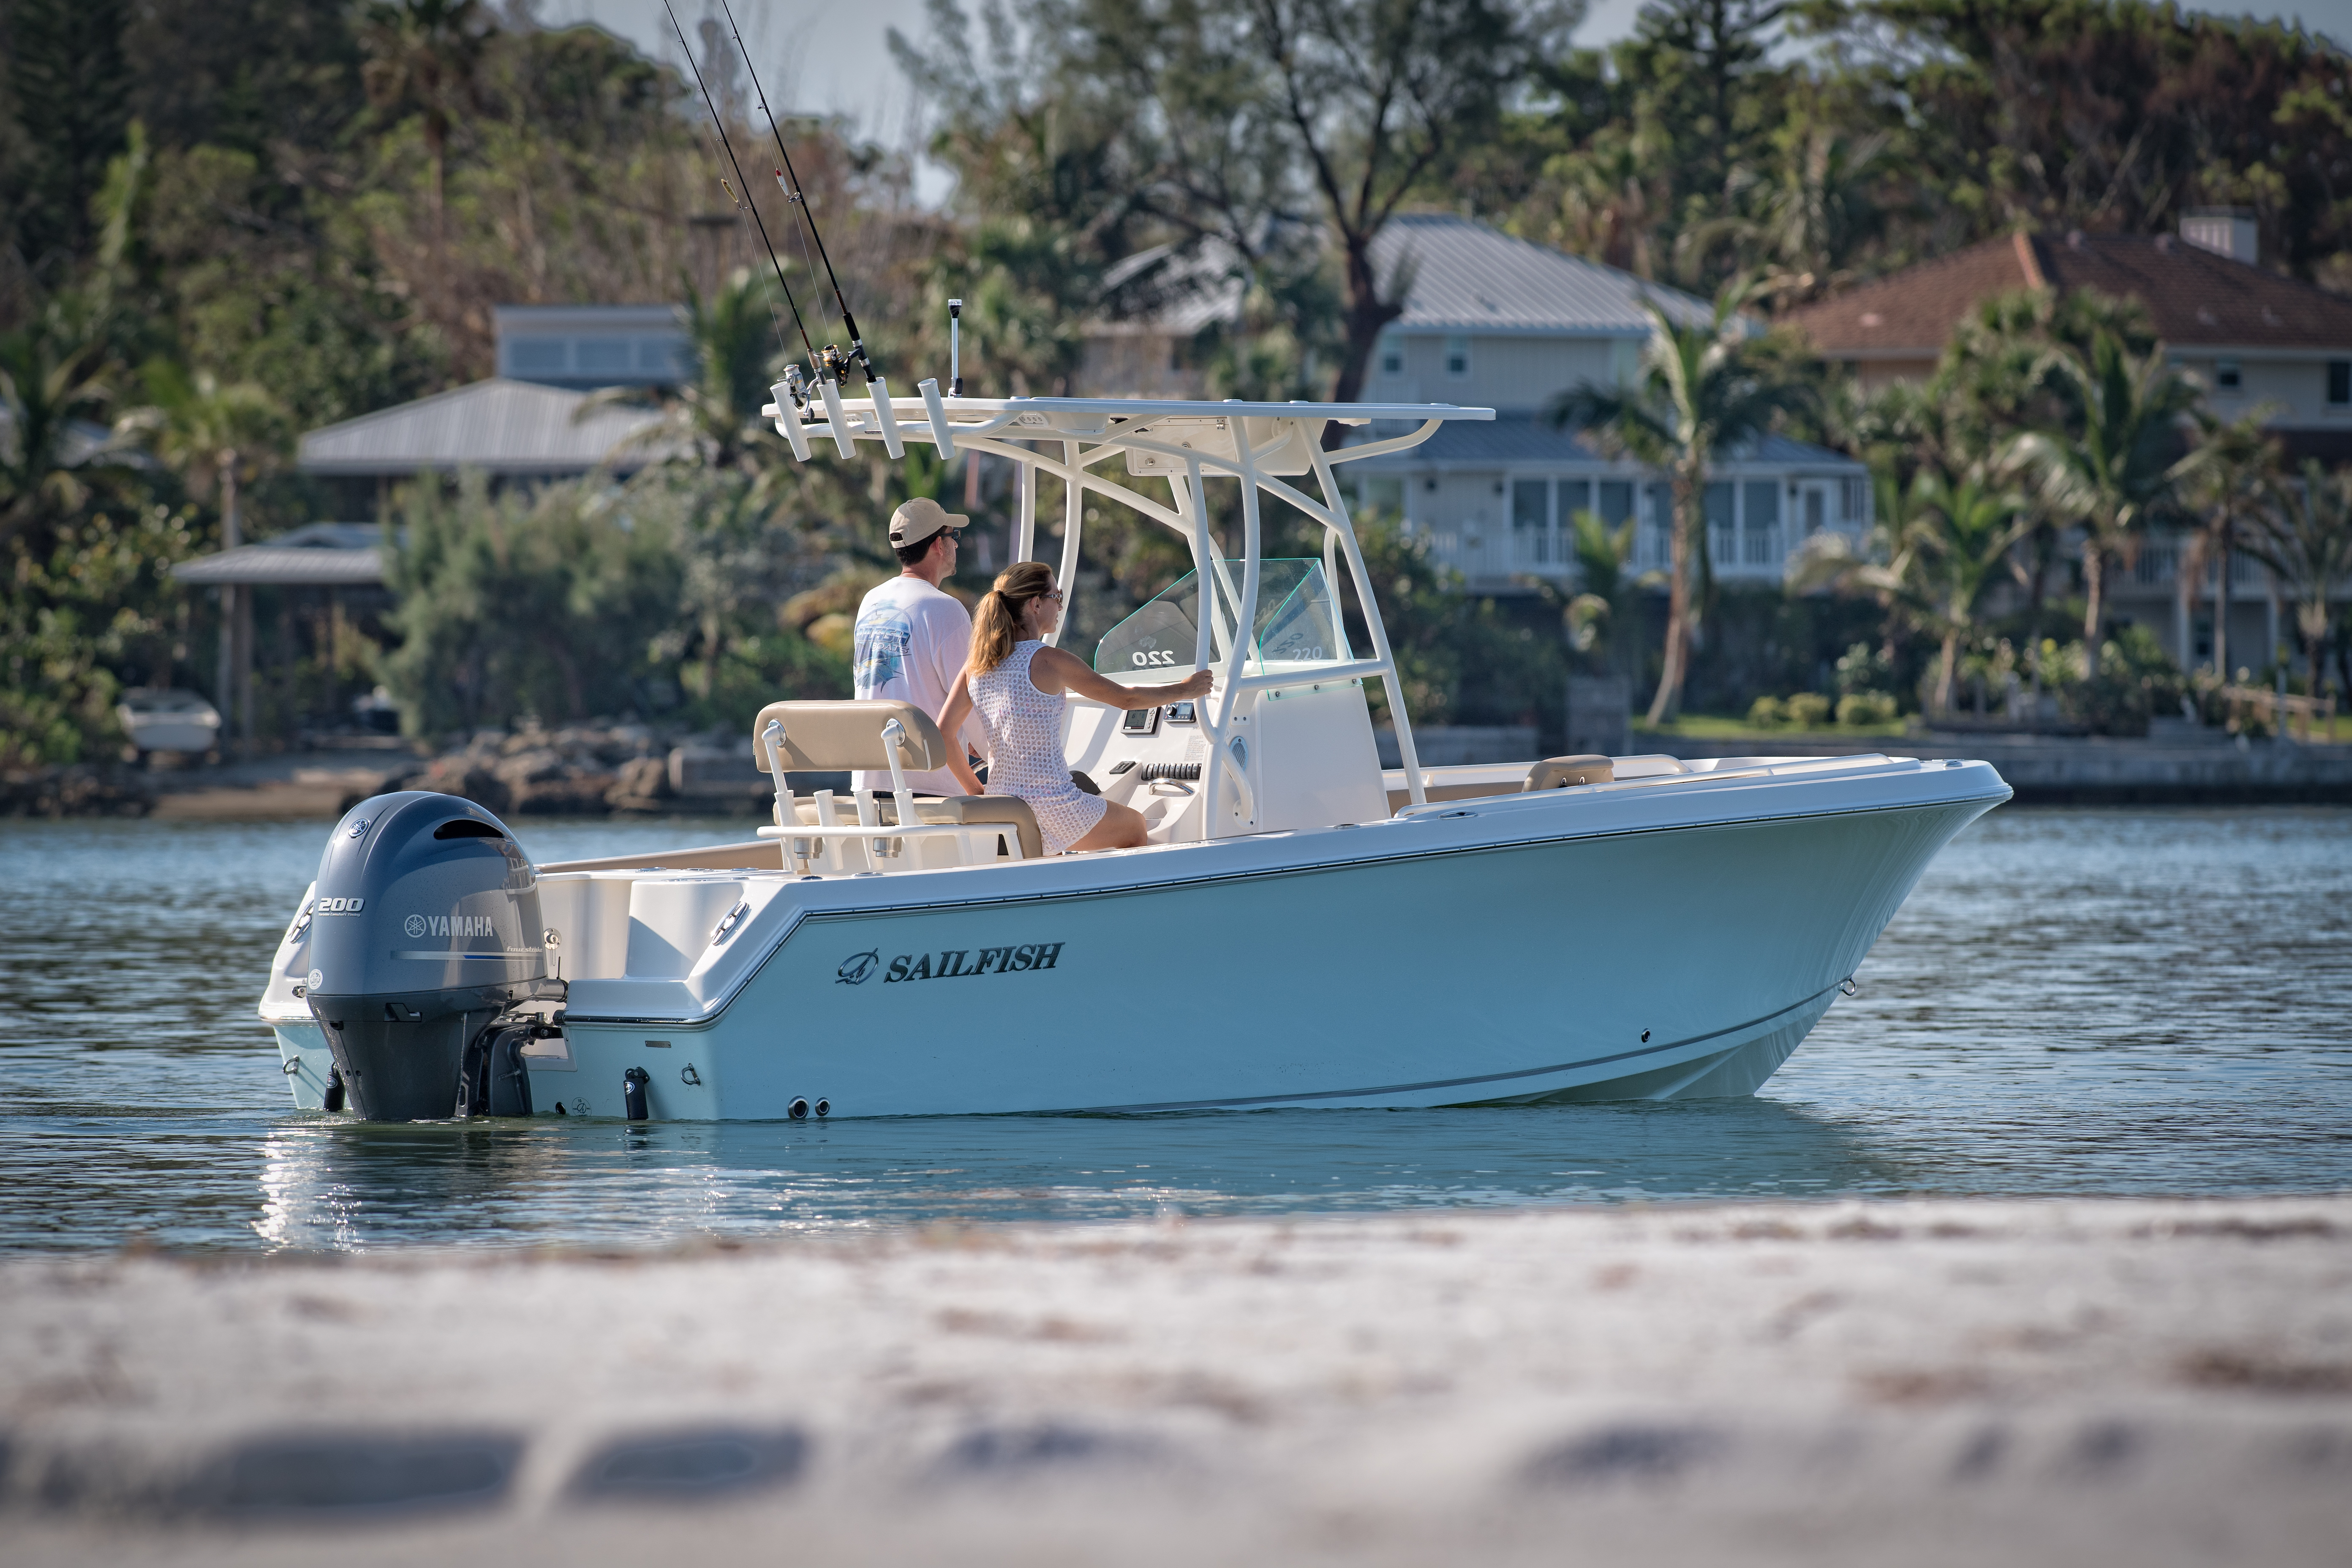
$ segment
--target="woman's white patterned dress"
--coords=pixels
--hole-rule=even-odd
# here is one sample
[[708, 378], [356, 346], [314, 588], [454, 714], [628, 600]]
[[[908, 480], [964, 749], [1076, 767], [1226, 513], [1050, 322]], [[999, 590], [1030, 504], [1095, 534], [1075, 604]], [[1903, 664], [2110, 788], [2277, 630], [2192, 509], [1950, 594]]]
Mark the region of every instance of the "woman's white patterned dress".
[[1031, 662], [1043, 642], [1024, 639], [996, 668], [973, 676], [968, 683], [973, 707], [989, 733], [990, 761], [986, 794], [1018, 797], [1029, 803], [1048, 854], [1061, 854], [1095, 826], [1104, 815], [1105, 802], [1077, 788], [1064, 754], [1062, 731], [1067, 697], [1041, 692], [1029, 678]]

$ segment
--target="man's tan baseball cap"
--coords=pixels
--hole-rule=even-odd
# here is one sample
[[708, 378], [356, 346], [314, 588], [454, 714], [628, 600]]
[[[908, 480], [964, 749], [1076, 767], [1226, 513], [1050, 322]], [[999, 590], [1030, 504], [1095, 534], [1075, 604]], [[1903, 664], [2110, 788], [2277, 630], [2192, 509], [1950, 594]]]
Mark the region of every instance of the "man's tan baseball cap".
[[888, 536], [893, 548], [903, 548], [922, 542], [942, 531], [960, 531], [969, 526], [969, 516], [947, 513], [935, 500], [917, 497], [898, 506], [892, 515]]

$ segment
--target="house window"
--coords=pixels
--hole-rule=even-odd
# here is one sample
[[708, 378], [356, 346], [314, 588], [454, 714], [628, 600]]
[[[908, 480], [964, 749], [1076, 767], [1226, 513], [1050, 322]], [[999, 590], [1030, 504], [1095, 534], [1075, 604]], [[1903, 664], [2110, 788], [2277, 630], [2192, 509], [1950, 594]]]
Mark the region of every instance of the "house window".
[[1665, 483], [1653, 483], [1644, 487], [1651, 543], [1646, 554], [1646, 564], [1664, 565], [1670, 560], [1675, 522], [1671, 488]]
[[1599, 510], [1602, 521], [1614, 529], [1633, 514], [1633, 484], [1629, 480], [1603, 480], [1599, 483]]
[[1402, 341], [1392, 336], [1385, 336], [1380, 340], [1379, 357], [1380, 373], [1385, 376], [1402, 375], [1404, 368], [1404, 353]]
[[1735, 539], [1735, 486], [1727, 480], [1707, 485], [1704, 498], [1704, 506], [1712, 561], [1718, 564], [1726, 564], [1737, 560]]
[[566, 371], [568, 360], [568, 341], [557, 338], [519, 338], [509, 341], [508, 348], [508, 369], [517, 376], [560, 374]]
[[1769, 479], [1748, 481], [1745, 486], [1742, 528], [1742, 563], [1750, 565], [1772, 565], [1780, 561], [1780, 481]]
[[2235, 361], [2219, 361], [2215, 368], [2215, 381], [2218, 389], [2224, 391], [2236, 391], [2242, 386], [2242, 371], [2240, 363]]
[[2327, 363], [2327, 402], [2332, 407], [2352, 405], [2352, 361], [2336, 360]]
[[1400, 479], [1368, 478], [1363, 482], [1359, 503], [1365, 511], [1384, 513], [1392, 517], [1402, 517], [1404, 511], [1404, 481]]
[[1558, 501], [1558, 521], [1562, 534], [1572, 534], [1575, 516], [1591, 508], [1592, 487], [1591, 480], [1574, 479], [1559, 480]]
[[1465, 379], [1470, 372], [1470, 347], [1467, 336], [1452, 336], [1445, 339], [1444, 354], [1445, 374], [1450, 377]]
[[1511, 520], [1517, 554], [1523, 564], [1548, 565], [1552, 559], [1549, 510], [1549, 481], [1542, 479], [1520, 479], [1513, 481], [1511, 489]]
[[1844, 524], [1857, 524], [1866, 517], [1868, 506], [1867, 480], [1861, 477], [1845, 477], [1840, 482], [1840, 523]]
[[630, 369], [633, 345], [625, 340], [583, 338], [575, 342], [575, 362], [580, 372], [586, 375], [625, 375]]
[[1810, 484], [1803, 489], [1801, 496], [1803, 531], [1808, 536], [1822, 530], [1826, 521], [1826, 497], [1822, 488]]

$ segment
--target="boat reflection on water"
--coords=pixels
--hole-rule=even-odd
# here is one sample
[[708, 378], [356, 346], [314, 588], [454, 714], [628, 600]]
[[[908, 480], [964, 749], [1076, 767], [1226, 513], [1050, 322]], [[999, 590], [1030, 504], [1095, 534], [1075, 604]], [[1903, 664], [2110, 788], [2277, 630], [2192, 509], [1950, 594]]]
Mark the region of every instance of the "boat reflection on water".
[[1171, 1115], [877, 1119], [832, 1123], [635, 1124], [532, 1121], [367, 1125], [317, 1115], [288, 1121], [266, 1141], [255, 1229], [266, 1247], [310, 1250], [356, 1250], [392, 1245], [653, 1247], [714, 1236], [735, 1239], [940, 1223], [1083, 1220], [1490, 1205], [1891, 1193], [1935, 1185], [1926, 1152], [1895, 1150], [1842, 1121], [1770, 1100], [1402, 1111], [1285, 1111]]

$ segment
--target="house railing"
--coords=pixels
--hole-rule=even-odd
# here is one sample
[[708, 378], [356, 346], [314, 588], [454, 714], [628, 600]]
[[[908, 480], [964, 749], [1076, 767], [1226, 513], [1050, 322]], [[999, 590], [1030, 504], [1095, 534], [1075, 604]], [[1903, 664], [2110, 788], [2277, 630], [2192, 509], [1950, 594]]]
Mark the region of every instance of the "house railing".
[[2336, 701], [2336, 697], [2315, 698], [2277, 692], [2268, 689], [2227, 684], [2221, 691], [2228, 706], [2227, 729], [2232, 734], [2242, 730], [2243, 714], [2250, 710], [2262, 717], [2274, 734], [2282, 731], [2290, 721], [2297, 724], [2302, 741], [2310, 742], [2315, 722], [2326, 722], [2332, 742]]
[[[1424, 542], [1433, 560], [1474, 580], [1487, 582], [1523, 576], [1566, 583], [1577, 575], [1572, 536], [1567, 529], [1475, 521], [1417, 524], [1413, 533]], [[1709, 529], [1706, 532], [1709, 568], [1717, 578], [1747, 582], [1779, 582], [1792, 545], [1788, 530], [1779, 526], [1731, 530]], [[1646, 522], [1636, 530], [1629, 569], [1637, 574], [1665, 570], [1671, 561], [1667, 530]]]
[[[2178, 583], [2187, 547], [2178, 541], [2146, 541], [2129, 565], [2127, 582], [2140, 587], [2174, 586]], [[2266, 597], [2270, 591], [2267, 568], [2242, 550], [2231, 553], [2229, 573], [2231, 596]], [[2208, 559], [2194, 591], [2202, 595], [2210, 595], [2219, 586], [2218, 563]]]

